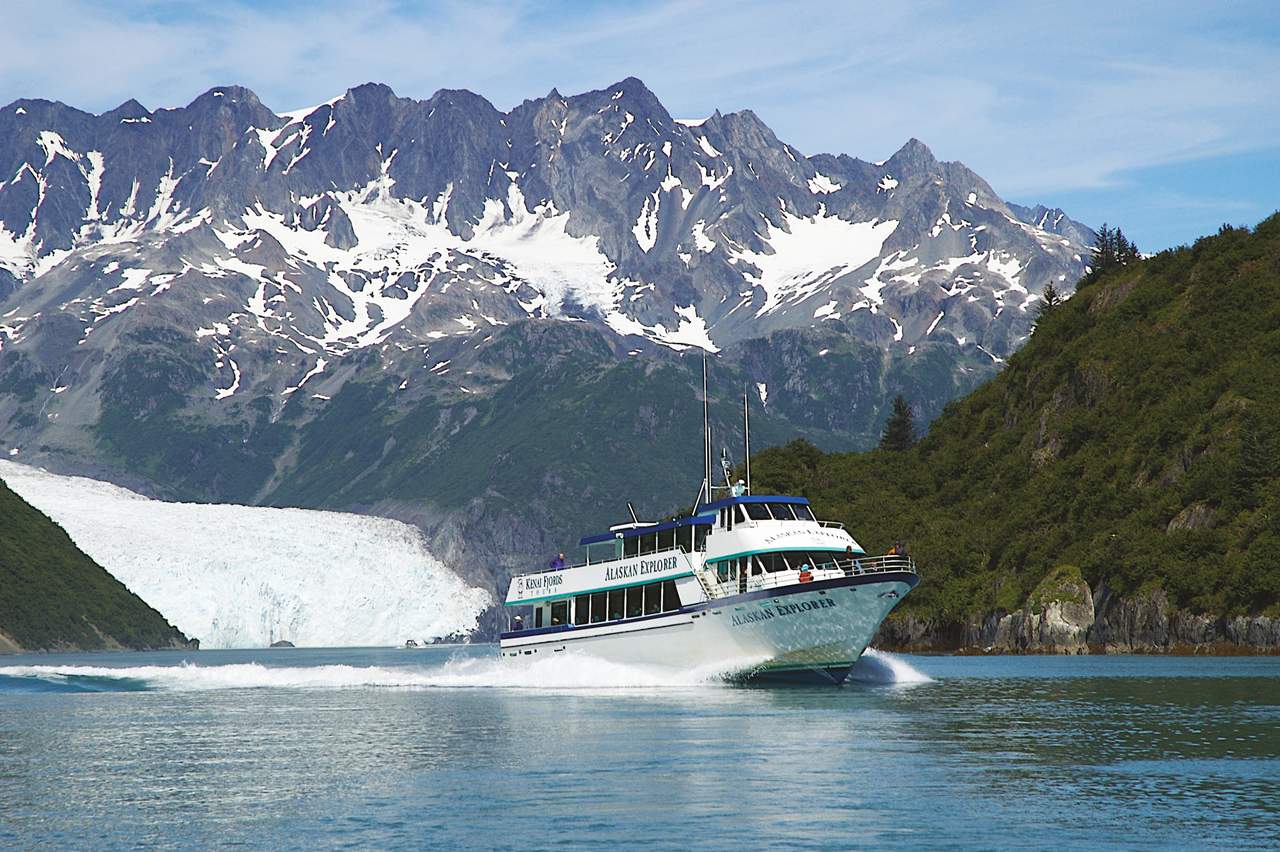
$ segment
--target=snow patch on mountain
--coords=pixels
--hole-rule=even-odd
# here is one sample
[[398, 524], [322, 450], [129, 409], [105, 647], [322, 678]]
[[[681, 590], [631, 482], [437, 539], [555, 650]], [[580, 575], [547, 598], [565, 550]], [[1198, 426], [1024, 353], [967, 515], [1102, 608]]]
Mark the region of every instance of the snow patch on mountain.
[[852, 222], [833, 216], [820, 215], [806, 218], [784, 213], [784, 227], [777, 229], [767, 226], [763, 237], [770, 250], [758, 252], [748, 250], [736, 252], [735, 256], [740, 263], [748, 263], [760, 271], [756, 276], [746, 271], [745, 278], [764, 290], [765, 299], [755, 316], [767, 314], [786, 302], [798, 302], [819, 291], [836, 279], [861, 267], [879, 256], [884, 243], [898, 226], [897, 220]]
[[808, 184], [811, 192], [815, 194], [824, 194], [838, 192], [843, 186], [827, 176], [819, 172], [811, 179], [809, 179]]
[[160, 502], [97, 480], [57, 475], [4, 460], [0, 465], [0, 476], [19, 495], [61, 524], [78, 546], [186, 634], [200, 639], [204, 647], [262, 647], [282, 638], [301, 646], [401, 645], [406, 638], [425, 639], [469, 631], [491, 599], [486, 591], [468, 586], [430, 554], [416, 528], [387, 519], [323, 511]]

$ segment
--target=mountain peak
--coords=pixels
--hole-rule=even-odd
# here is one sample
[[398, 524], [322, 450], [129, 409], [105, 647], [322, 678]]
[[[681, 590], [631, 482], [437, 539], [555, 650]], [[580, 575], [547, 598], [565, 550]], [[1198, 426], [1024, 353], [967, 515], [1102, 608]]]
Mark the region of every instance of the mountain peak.
[[104, 114], [103, 117], [115, 119], [134, 118], [146, 117], [151, 115], [150, 111], [145, 108], [137, 99], [130, 98], [112, 110]]
[[252, 107], [261, 107], [260, 101], [255, 93], [246, 87], [235, 85], [213, 87], [199, 96], [188, 105], [188, 109], [200, 107], [223, 107], [233, 104], [246, 104]]
[[344, 96], [356, 101], [375, 99], [393, 99], [397, 97], [391, 87], [383, 83], [367, 82], [348, 89]]
[[896, 152], [891, 157], [888, 162], [900, 165], [905, 165], [915, 168], [927, 169], [936, 166], [938, 162], [929, 147], [913, 136]]

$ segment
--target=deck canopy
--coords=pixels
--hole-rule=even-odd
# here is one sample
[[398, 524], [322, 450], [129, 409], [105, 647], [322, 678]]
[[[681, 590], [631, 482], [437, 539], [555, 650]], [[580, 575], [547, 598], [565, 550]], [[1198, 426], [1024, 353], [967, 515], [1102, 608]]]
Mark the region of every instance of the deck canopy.
[[622, 539], [637, 537], [689, 526], [710, 526], [715, 520], [711, 517], [696, 516], [683, 518], [645, 526], [640, 526], [587, 536], [580, 539], [579, 546], [585, 546]]
[[715, 502], [701, 505], [698, 510], [699, 513], [713, 512], [723, 507], [739, 504], [758, 503], [782, 503], [798, 505], [810, 505], [809, 499], [803, 497], [776, 495], [746, 495], [734, 497], [725, 498]]

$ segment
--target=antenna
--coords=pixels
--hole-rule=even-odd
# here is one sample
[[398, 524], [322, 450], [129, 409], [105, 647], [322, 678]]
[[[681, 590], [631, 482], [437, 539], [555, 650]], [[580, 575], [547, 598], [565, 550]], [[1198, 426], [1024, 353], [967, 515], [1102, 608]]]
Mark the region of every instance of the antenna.
[[744, 433], [745, 482], [745, 494], [751, 495], [751, 472], [750, 449], [749, 426], [749, 394], [744, 392], [743, 397]]
[[712, 485], [711, 472], [712, 436], [709, 418], [708, 371], [706, 356], [706, 351], [702, 349], [703, 408], [704, 407], [704, 484], [707, 501], [712, 502], [711, 483]]
[[708, 371], [706, 357], [706, 351], [702, 349], [702, 384], [703, 422], [702, 437], [704, 457], [700, 489], [691, 510], [691, 514], [696, 514], [704, 502], [711, 503], [711, 433], [709, 421], [708, 384]]

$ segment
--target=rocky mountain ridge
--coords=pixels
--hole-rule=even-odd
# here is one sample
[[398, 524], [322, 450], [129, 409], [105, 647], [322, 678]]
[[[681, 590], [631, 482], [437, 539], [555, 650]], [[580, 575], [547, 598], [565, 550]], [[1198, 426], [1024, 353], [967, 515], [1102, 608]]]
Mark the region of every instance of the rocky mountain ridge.
[[19, 100], [0, 109], [0, 447], [13, 459], [104, 478], [155, 497], [384, 512], [417, 523], [451, 544], [444, 556], [496, 584], [531, 552], [562, 547], [629, 498], [655, 513], [683, 500], [698, 449], [696, 352], [711, 352], [718, 390], [712, 420], [731, 447], [738, 393], [752, 394], [762, 443], [803, 436], [832, 449], [869, 445], [895, 392], [910, 396], [923, 420], [995, 372], [1028, 335], [1045, 285], [1068, 289], [1084, 270], [1092, 231], [1053, 209], [1010, 206], [963, 164], [940, 162], [916, 139], [880, 164], [828, 153], [805, 157], [747, 111], [678, 122], [640, 81], [630, 77], [604, 89], [566, 97], [555, 91], [504, 112], [469, 91], [442, 90], [424, 101], [398, 97], [386, 86], [366, 83], [313, 108], [276, 114], [243, 87], [216, 87], [183, 108], [148, 110], [133, 100], [99, 116], [47, 101]]

